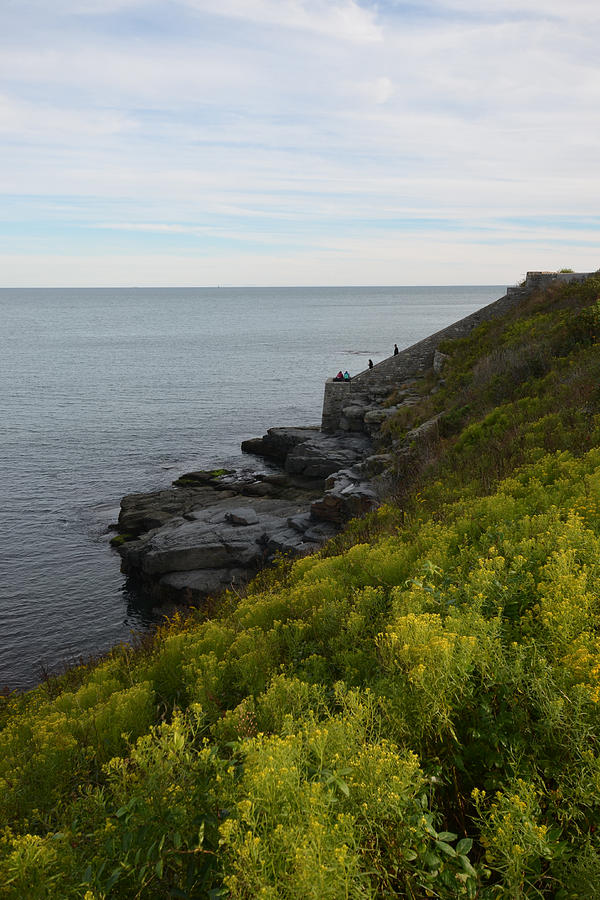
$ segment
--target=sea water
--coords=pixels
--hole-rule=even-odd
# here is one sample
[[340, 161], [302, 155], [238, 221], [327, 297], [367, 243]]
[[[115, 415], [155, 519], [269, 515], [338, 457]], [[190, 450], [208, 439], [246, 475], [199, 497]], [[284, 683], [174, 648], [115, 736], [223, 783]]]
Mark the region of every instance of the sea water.
[[101, 652], [151, 626], [159, 614], [129, 588], [119, 570], [119, 556], [108, 544], [123, 494], [160, 489], [187, 470], [261, 463], [239, 453], [240, 442], [273, 426], [319, 424], [324, 381], [340, 369], [355, 373], [391, 354], [395, 343], [404, 348], [504, 294], [504, 286], [405, 287], [129, 289], [0, 289], [0, 688], [27, 688], [66, 663]]

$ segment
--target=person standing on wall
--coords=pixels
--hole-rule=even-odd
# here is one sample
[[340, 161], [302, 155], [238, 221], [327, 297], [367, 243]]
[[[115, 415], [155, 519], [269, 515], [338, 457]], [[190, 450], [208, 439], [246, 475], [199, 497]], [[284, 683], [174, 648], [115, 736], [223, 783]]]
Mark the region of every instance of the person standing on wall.
[[397, 344], [394, 344], [394, 349], [393, 354], [394, 356], [399, 354], [399, 350]]

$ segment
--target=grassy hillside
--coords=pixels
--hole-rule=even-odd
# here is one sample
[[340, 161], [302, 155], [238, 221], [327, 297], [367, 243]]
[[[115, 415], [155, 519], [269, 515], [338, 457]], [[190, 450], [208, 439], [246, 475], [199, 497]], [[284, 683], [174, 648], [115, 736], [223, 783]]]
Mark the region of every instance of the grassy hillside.
[[[397, 415], [386, 427], [394, 462], [389, 477], [391, 501], [316, 554], [260, 576], [243, 597], [226, 596], [215, 618], [176, 619], [144, 647], [119, 648], [97, 666], [77, 669], [1, 706], [0, 710], [0, 896], [11, 898], [231, 898], [235, 900], [346, 900], [350, 898], [600, 898], [600, 436], [600, 278], [533, 296], [517, 311], [443, 347], [448, 356], [441, 384], [428, 375], [421, 382], [422, 401]], [[402, 452], [408, 431], [439, 414], [433, 437], [413, 454]]]

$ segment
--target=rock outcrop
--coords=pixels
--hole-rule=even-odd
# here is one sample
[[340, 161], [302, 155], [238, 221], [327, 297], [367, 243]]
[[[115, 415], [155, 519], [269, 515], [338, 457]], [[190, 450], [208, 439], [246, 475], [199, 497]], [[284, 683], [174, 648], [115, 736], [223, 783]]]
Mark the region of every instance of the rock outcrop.
[[438, 416], [421, 424], [393, 442], [394, 456], [382, 451], [381, 428], [402, 409], [420, 402], [414, 380], [390, 386], [387, 396], [366, 394], [355, 405], [344, 410], [345, 429], [325, 434], [317, 427], [272, 428], [262, 437], [243, 442], [243, 451], [266, 459], [272, 470], [258, 473], [252, 466], [238, 470], [196, 471], [182, 476], [168, 489], [146, 494], [134, 494], [123, 498], [119, 520], [118, 550], [122, 557], [122, 570], [156, 600], [197, 602], [232, 585], [242, 585], [261, 568], [273, 562], [279, 555], [297, 556], [313, 552], [342, 528], [349, 519], [363, 515], [377, 506], [392, 467], [398, 476], [400, 459], [406, 474], [417, 470], [419, 457], [425, 457], [439, 438]]
[[326, 489], [322, 496], [311, 503], [311, 512], [315, 518], [334, 523], [340, 526], [351, 518], [361, 516], [378, 505], [378, 497], [373, 483], [368, 480], [362, 472], [361, 468], [341, 469], [331, 475], [327, 480], [325, 485]]
[[360, 467], [373, 450], [367, 434], [323, 435], [318, 428], [273, 428], [262, 438], [244, 442], [243, 449], [279, 463], [275, 471], [259, 473], [250, 468], [239, 471], [191, 472], [178, 479], [170, 489], [144, 494], [131, 494], [122, 499], [119, 526], [118, 550], [122, 558], [122, 571], [156, 599], [195, 602], [233, 585], [241, 585], [280, 555], [296, 556], [313, 552], [340, 530], [346, 520], [377, 506], [377, 494]]

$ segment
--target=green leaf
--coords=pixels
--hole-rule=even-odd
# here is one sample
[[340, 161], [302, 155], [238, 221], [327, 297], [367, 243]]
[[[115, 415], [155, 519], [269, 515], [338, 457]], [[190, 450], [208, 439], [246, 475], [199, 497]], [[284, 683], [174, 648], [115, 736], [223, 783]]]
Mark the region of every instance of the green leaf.
[[180, 848], [182, 844], [182, 840], [181, 836], [179, 832], [174, 832], [173, 837], [173, 844], [176, 849]]
[[114, 870], [105, 884], [105, 889], [106, 893], [109, 893], [114, 885], [115, 885], [121, 874], [121, 870], [120, 867]]
[[434, 869], [438, 868], [441, 864], [441, 859], [437, 854], [432, 851], [427, 851], [424, 856], [424, 861], [428, 867]]
[[477, 874], [475, 870], [467, 857], [463, 855], [458, 855], [459, 861], [465, 872], [474, 877], [476, 877]]
[[163, 873], [163, 861], [160, 857], [155, 866], [155, 871], [158, 877], [161, 878]]
[[344, 781], [337, 777], [336, 782], [337, 786], [342, 792], [348, 798], [350, 791], [348, 785]]
[[470, 838], [462, 838], [458, 843], [456, 847], [457, 854], [468, 854], [472, 848], [473, 844], [473, 840]]
[[454, 857], [456, 856], [456, 852], [452, 846], [444, 842], [445, 841], [436, 840], [435, 844], [437, 849], [449, 856]]
[[445, 842], [451, 842], [455, 840], [459, 835], [449, 832], [441, 832], [437, 834], [439, 840]]

